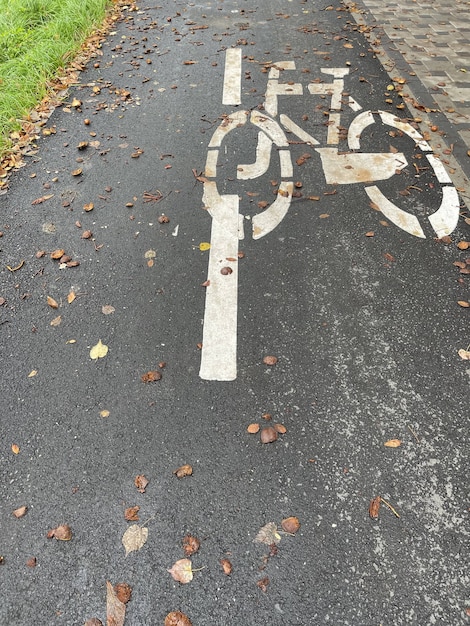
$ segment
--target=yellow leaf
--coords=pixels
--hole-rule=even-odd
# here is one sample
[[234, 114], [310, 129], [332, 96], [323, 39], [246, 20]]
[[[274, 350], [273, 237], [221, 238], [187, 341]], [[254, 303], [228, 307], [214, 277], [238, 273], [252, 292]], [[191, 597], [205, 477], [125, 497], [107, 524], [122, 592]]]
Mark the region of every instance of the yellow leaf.
[[85, 212], [89, 212], [93, 210], [94, 206], [94, 204], [92, 203], [87, 203], [89, 204], [85, 204], [83, 208]]
[[75, 300], [76, 296], [75, 292], [73, 291], [72, 291], [68, 294], [67, 299], [67, 300], [69, 304], [73, 302]]
[[146, 251], [144, 255], [144, 258], [148, 259], [152, 259], [156, 257], [156, 253], [155, 251], [150, 249], [151, 250]]
[[91, 348], [90, 353], [90, 358], [94, 360], [105, 357], [107, 355], [108, 351], [108, 346], [102, 343], [100, 339], [96, 345]]
[[36, 376], [38, 372], [38, 371], [34, 369], [29, 373], [28, 377], [30, 378]]
[[69, 339], [71, 340], [67, 340], [66, 343], [67, 344], [72, 344], [76, 343], [76, 340], [74, 339]]
[[57, 309], [59, 306], [56, 300], [49, 296], [47, 296], [47, 304], [52, 308]]
[[386, 441], [384, 444], [384, 446], [392, 448], [396, 448], [400, 446], [402, 442], [398, 439], [393, 439]]
[[109, 417], [110, 413], [110, 411], [108, 410], [101, 410], [100, 413], [100, 417], [105, 418]]
[[391, 85], [391, 84], [387, 86], [387, 91], [393, 91], [395, 89], [394, 85]]
[[206, 251], [210, 249], [211, 246], [210, 243], [206, 242], [201, 242], [199, 245], [199, 249], [202, 251]]
[[19, 446], [16, 444], [12, 444], [11, 448], [13, 453], [16, 455], [19, 454], [20, 450]]

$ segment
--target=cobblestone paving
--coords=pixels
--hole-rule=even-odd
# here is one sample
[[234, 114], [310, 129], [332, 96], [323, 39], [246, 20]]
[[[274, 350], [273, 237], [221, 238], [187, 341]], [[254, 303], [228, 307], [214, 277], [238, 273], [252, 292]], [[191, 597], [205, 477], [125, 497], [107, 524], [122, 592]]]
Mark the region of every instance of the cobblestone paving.
[[[470, 89], [470, 0], [359, 0], [355, 2], [346, 1], [356, 19], [374, 27], [368, 39], [393, 59], [392, 63], [395, 73], [408, 70], [410, 76], [416, 75], [418, 81], [409, 81], [416, 96], [421, 97], [425, 94], [431, 97], [427, 99], [445, 116], [449, 123], [447, 129], [453, 131], [448, 139], [449, 144], [455, 142], [457, 158], [466, 176], [470, 175]], [[384, 67], [393, 75], [392, 67]], [[385, 43], [382, 33], [390, 40]]]

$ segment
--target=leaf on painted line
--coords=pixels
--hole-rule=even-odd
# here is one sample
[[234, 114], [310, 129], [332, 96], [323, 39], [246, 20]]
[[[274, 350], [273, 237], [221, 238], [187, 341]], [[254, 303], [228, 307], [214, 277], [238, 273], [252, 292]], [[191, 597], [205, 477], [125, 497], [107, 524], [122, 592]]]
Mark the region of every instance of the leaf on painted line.
[[90, 358], [94, 360], [105, 357], [107, 355], [108, 351], [108, 346], [102, 343], [100, 338], [100, 340], [95, 346], [94, 345], [90, 351]]
[[192, 565], [190, 560], [185, 558], [177, 561], [173, 564], [172, 568], [167, 570], [171, 575], [173, 579], [183, 584], [191, 582], [193, 578]]
[[122, 538], [122, 542], [126, 552], [126, 556], [131, 552], [140, 550], [146, 542], [148, 538], [148, 528], [133, 524], [126, 530]]

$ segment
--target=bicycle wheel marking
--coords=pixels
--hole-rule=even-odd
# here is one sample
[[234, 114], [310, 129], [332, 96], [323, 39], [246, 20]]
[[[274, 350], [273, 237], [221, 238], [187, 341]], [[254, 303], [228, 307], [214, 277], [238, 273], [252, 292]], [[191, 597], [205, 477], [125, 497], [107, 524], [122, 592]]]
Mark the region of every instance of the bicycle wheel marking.
[[234, 106], [241, 104], [241, 83], [242, 59], [241, 48], [231, 48], [226, 50], [225, 70], [224, 74], [222, 104]]
[[[292, 81], [279, 82], [281, 72], [297, 69], [294, 61], [283, 61], [272, 65], [269, 72], [263, 110], [240, 110], [225, 116], [215, 131], [209, 143], [205, 167], [203, 202], [212, 219], [200, 375], [202, 379], [214, 381], [232, 381], [237, 375], [238, 241], [244, 237], [244, 218], [239, 212], [239, 195], [220, 195], [217, 186], [219, 152], [229, 132], [250, 123], [258, 130], [254, 163], [237, 165], [237, 180], [250, 180], [259, 178], [269, 170], [272, 155], [279, 155], [281, 181], [275, 202], [252, 218], [252, 237], [256, 240], [273, 231], [285, 217], [290, 207], [294, 190], [294, 168], [285, 129], [313, 148], [319, 155], [327, 184], [345, 185], [386, 180], [408, 165], [403, 152], [361, 152], [361, 135], [367, 127], [378, 122], [396, 129], [409, 137], [425, 156], [441, 187], [442, 199], [439, 209], [426, 218], [438, 237], [450, 234], [457, 225], [460, 206], [457, 192], [444, 166], [422, 135], [407, 122], [386, 111], [365, 111], [358, 113], [349, 126], [347, 141], [350, 152], [341, 152], [339, 148], [343, 137], [344, 129], [341, 124], [342, 113], [345, 106], [357, 113], [362, 109], [361, 105], [345, 91], [344, 78], [349, 72], [349, 68], [321, 68], [321, 72], [333, 78], [328, 82], [312, 82], [307, 87], [308, 94], [330, 98], [325, 147], [319, 147], [321, 142], [299, 126], [285, 114], [278, 115], [279, 97], [304, 95], [303, 85]], [[400, 208], [388, 199], [375, 184], [364, 187], [369, 198], [393, 224], [412, 235], [421, 238], [427, 238], [418, 217]], [[241, 103], [242, 49], [228, 49], [226, 53], [222, 104], [236, 106]]]

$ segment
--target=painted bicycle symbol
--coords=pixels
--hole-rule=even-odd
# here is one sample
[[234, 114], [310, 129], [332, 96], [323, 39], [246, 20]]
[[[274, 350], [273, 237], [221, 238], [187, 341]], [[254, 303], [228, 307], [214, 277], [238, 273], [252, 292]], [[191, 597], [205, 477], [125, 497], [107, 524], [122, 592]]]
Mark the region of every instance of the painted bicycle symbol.
[[[248, 124], [256, 128], [258, 132], [255, 163], [237, 165], [237, 176], [239, 180], [255, 179], [265, 174], [270, 166], [273, 149], [279, 158], [281, 180], [275, 201], [263, 211], [252, 217], [252, 237], [256, 240], [266, 235], [276, 228], [287, 214], [292, 200], [294, 188], [293, 176], [294, 172], [287, 131], [314, 148], [319, 155], [327, 184], [345, 185], [362, 183], [367, 196], [392, 223], [413, 236], [426, 238], [423, 228], [415, 215], [404, 210], [387, 198], [377, 186], [369, 183], [387, 180], [408, 165], [405, 155], [399, 152], [361, 152], [361, 137], [365, 129], [378, 121], [411, 138], [426, 159], [441, 187], [441, 202], [439, 208], [426, 218], [438, 237], [449, 235], [456, 227], [459, 215], [459, 200], [457, 192], [444, 167], [422, 135], [407, 122], [386, 111], [363, 111], [361, 106], [353, 97], [344, 95], [344, 79], [349, 72], [349, 68], [322, 68], [320, 72], [333, 79], [329, 82], [314, 82], [307, 85], [308, 94], [330, 97], [329, 115], [326, 147], [321, 147], [319, 141], [283, 113], [278, 116], [278, 100], [280, 96], [297, 96], [305, 94], [302, 83], [280, 82], [280, 74], [297, 68], [292, 60], [271, 64], [262, 111], [239, 110], [226, 116], [216, 129], [209, 143], [205, 169], [203, 201], [212, 221], [200, 373], [201, 379], [225, 381], [235, 380], [237, 373], [237, 351], [238, 241], [244, 238], [244, 218], [239, 211], [239, 195], [220, 194], [217, 185], [217, 169], [221, 147], [228, 134]], [[229, 49], [226, 53], [223, 105], [241, 105], [240, 89], [241, 81], [241, 49]], [[348, 152], [339, 152], [341, 133], [341, 109], [346, 105], [357, 113], [347, 130]]]

